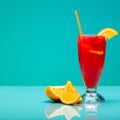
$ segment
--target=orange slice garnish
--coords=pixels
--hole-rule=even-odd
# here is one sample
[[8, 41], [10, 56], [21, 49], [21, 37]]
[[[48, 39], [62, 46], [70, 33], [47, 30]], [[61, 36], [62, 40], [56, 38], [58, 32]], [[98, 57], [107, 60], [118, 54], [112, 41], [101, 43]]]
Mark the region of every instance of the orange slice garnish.
[[110, 39], [117, 35], [118, 35], [118, 33], [115, 29], [111, 28], [106, 28], [102, 30], [98, 33], [98, 36], [102, 35], [103, 36], [104, 36], [108, 39]]

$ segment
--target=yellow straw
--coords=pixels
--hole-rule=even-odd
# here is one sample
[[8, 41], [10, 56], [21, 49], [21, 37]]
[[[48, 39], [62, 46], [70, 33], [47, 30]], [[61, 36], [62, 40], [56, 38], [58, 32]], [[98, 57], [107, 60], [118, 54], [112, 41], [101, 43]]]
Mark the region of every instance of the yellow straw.
[[78, 12], [79, 11], [75, 10], [75, 14], [78, 25], [79, 30], [80, 34], [80, 37], [82, 37], [82, 28], [80, 22], [80, 20], [78, 16]]

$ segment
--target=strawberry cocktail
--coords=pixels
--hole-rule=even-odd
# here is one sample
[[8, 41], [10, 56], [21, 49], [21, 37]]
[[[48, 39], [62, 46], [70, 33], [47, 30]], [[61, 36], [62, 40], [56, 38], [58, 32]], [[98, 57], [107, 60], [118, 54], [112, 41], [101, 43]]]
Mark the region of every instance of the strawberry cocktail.
[[94, 102], [98, 101], [103, 102], [104, 100], [104, 98], [98, 94], [97, 93], [96, 91], [98, 82], [100, 79], [101, 74], [103, 69], [105, 57], [106, 45], [106, 40], [104, 36], [90, 35], [83, 35], [78, 37], [78, 56], [81, 70], [83, 78], [86, 88], [86, 93], [83, 97], [83, 100], [87, 102], [90, 101], [90, 102]]
[[[115, 29], [111, 28], [106, 28], [102, 30], [96, 35], [91, 35], [83, 34], [82, 28], [80, 22], [78, 15], [78, 13], [75, 9], [76, 21], [77, 19], [78, 26], [80, 33], [78, 39], [78, 54], [79, 62], [83, 78], [86, 88], [86, 94], [83, 95], [83, 99], [84, 103], [98, 103], [96, 104], [101, 103], [105, 101], [103, 97], [99, 94], [97, 92], [97, 86], [100, 79], [101, 74], [103, 69], [105, 57], [106, 47], [106, 43], [107, 39], [110, 39], [115, 36], [119, 34], [118, 33]], [[90, 104], [89, 108], [91, 109], [92, 107]]]

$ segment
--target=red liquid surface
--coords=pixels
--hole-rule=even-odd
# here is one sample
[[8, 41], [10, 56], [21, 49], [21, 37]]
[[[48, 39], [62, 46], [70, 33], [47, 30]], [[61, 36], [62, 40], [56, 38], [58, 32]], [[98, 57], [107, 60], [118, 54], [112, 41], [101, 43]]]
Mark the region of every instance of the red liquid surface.
[[104, 64], [105, 55], [106, 47], [106, 41], [104, 36], [98, 36], [82, 35], [82, 41], [79, 35], [78, 40], [78, 54], [80, 66], [84, 81], [85, 84], [87, 88], [94, 88], [96, 87], [101, 75]]

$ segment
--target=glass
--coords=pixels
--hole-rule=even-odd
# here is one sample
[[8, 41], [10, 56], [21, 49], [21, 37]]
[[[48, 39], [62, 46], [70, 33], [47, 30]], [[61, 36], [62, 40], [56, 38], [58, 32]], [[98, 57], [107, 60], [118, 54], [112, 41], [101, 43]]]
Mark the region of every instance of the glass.
[[105, 100], [101, 95], [97, 93], [97, 86], [100, 79], [101, 74], [103, 69], [105, 57], [106, 47], [106, 38], [104, 36], [90, 35], [83, 35], [78, 37], [78, 55], [80, 66], [81, 72], [83, 77], [84, 83], [86, 87], [86, 92], [83, 96], [83, 102], [88, 104], [89, 103], [96, 104], [103, 103]]

